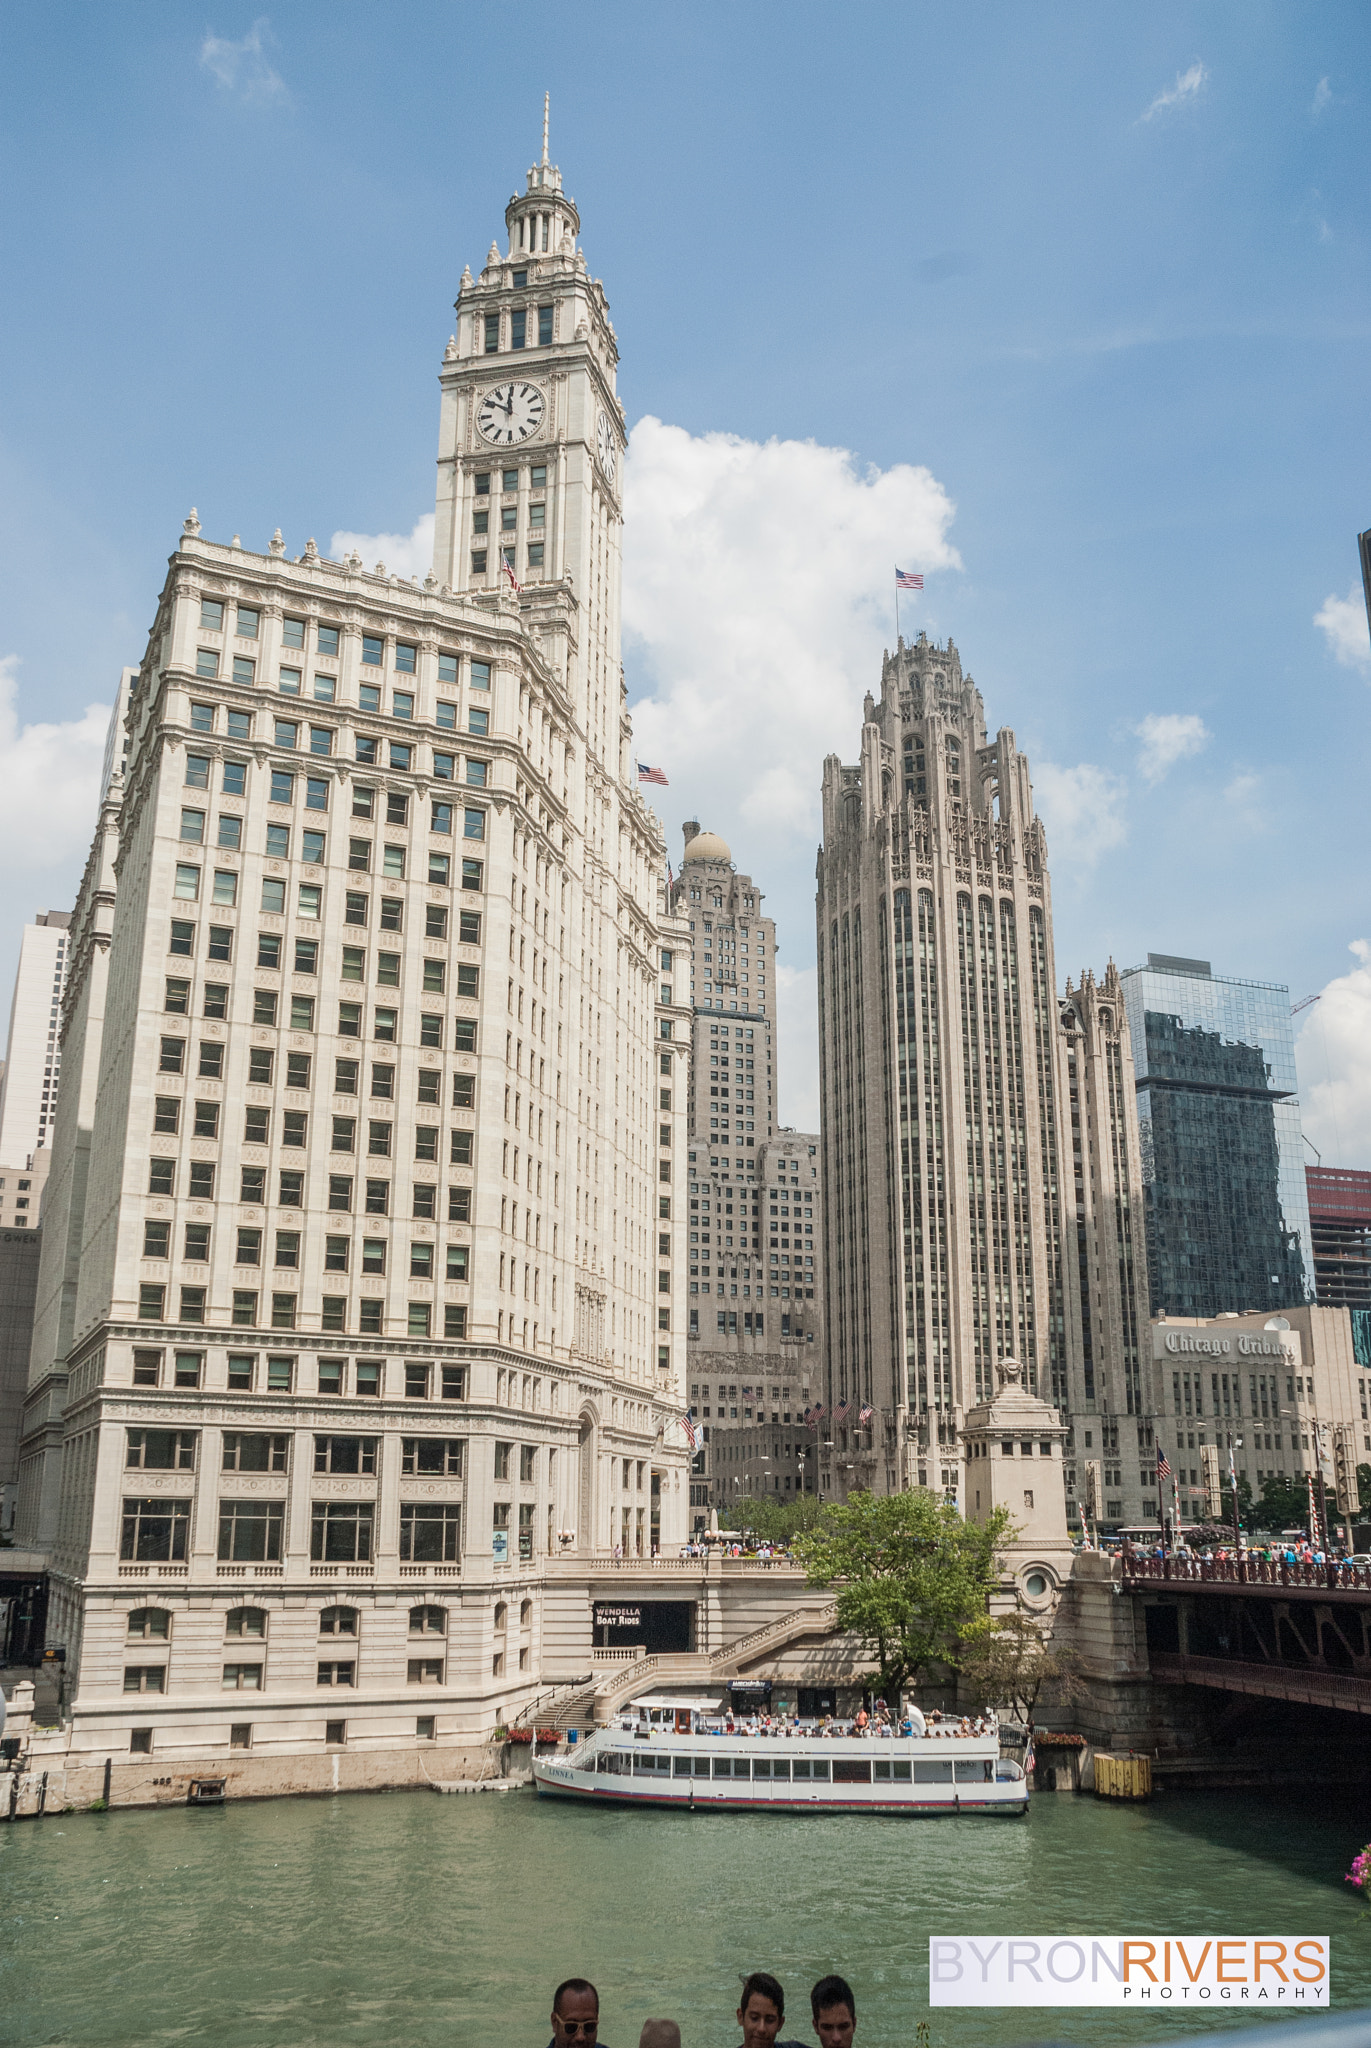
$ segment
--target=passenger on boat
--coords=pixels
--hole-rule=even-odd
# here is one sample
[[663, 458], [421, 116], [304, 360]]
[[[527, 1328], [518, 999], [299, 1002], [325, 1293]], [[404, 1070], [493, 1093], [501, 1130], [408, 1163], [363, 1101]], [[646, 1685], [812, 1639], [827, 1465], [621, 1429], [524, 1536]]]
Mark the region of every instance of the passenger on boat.
[[640, 2034], [639, 2048], [681, 2048], [681, 2031], [678, 2023], [668, 2019], [650, 2019], [645, 2021]]
[[765, 1972], [755, 1972], [744, 1981], [741, 2000], [736, 2016], [743, 2035], [742, 2048], [807, 2048], [803, 2043], [777, 2040], [785, 2011], [783, 1987], [775, 1977]]
[[811, 2008], [813, 2023], [822, 2048], [851, 2048], [855, 2029], [855, 1997], [849, 1984], [838, 1975], [828, 1975], [818, 1981], [811, 1991]]
[[573, 1978], [560, 1983], [554, 1994], [551, 2018], [553, 2033], [549, 2048], [597, 2048], [599, 2007], [597, 1990], [587, 1979]]

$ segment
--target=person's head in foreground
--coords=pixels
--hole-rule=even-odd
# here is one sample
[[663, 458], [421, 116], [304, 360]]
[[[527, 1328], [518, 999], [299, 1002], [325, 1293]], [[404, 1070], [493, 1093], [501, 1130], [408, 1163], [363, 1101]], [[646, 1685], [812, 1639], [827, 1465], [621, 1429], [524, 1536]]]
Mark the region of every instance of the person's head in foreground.
[[642, 2027], [638, 2048], [681, 2048], [681, 2034], [679, 2025], [671, 2019], [647, 2019]]
[[784, 2017], [784, 1994], [780, 1983], [767, 1972], [755, 1972], [745, 1980], [737, 2016], [743, 2035], [743, 2048], [772, 2048]]
[[811, 1994], [811, 2007], [814, 2026], [822, 2048], [851, 2048], [855, 2027], [855, 1999], [851, 1987], [839, 1975], [827, 1975], [816, 1983]]
[[571, 1978], [559, 1985], [554, 1994], [551, 2021], [553, 2032], [553, 2048], [594, 2048], [597, 2038], [599, 2013], [598, 1996], [594, 1986], [585, 1979]]

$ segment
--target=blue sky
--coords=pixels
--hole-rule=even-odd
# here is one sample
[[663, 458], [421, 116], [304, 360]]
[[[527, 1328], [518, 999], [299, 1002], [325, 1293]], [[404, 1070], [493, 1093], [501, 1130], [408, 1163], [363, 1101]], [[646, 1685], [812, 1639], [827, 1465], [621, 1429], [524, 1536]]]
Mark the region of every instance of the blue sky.
[[[0, 324], [0, 847], [11, 883], [0, 928], [0, 986], [32, 908], [71, 900], [89, 832], [91, 757], [121, 664], [139, 658], [166, 562], [191, 502], [215, 538], [409, 536], [432, 503], [437, 367], [463, 262], [478, 266], [537, 142], [543, 90], [553, 91], [552, 152], [580, 206], [589, 266], [610, 291], [630, 423], [626, 662], [643, 751], [672, 777], [660, 805], [674, 854], [683, 817], [707, 818], [768, 891], [789, 970], [784, 1106], [808, 1121], [813, 866], [821, 754], [855, 756], [862, 690], [876, 686], [894, 560], [927, 570], [926, 596], [905, 626], [955, 638], [999, 723], [1029, 752], [1052, 849], [1059, 975], [1170, 950], [1326, 997], [1301, 1019], [1306, 1124], [1329, 1163], [1371, 1166], [1371, 953], [1365, 787], [1371, 672], [1356, 595], [1356, 530], [1371, 523], [1371, 269], [1366, 210], [1371, 14], [1364, 6], [941, 7], [435, 8], [143, 5], [8, 13], [4, 34], [5, 319]], [[680, 510], [685, 487], [705, 496], [705, 518]]]

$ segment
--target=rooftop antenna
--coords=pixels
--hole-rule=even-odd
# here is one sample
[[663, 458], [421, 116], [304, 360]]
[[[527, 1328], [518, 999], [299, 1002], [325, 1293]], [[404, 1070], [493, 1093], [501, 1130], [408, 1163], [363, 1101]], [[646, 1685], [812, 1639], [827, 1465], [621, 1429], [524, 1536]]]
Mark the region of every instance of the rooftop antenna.
[[541, 163], [543, 167], [547, 167], [549, 162], [549, 122], [550, 92], [545, 94], [542, 154]]

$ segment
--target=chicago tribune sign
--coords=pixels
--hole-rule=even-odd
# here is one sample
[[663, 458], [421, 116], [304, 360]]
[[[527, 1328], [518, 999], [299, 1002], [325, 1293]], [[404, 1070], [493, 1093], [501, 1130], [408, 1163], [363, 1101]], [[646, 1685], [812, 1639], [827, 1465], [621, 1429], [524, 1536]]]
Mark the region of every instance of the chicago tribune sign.
[[1228, 1360], [1234, 1358], [1288, 1362], [1293, 1358], [1293, 1346], [1288, 1336], [1283, 1343], [1279, 1337], [1263, 1335], [1214, 1335], [1156, 1330], [1160, 1348], [1156, 1355], [1196, 1357]]
[[1329, 2002], [1329, 1941], [1327, 1937], [1156, 1937], [929, 1937], [929, 2001], [931, 2006], [1139, 2006], [1149, 2011], [1160, 2005], [1230, 2005], [1297, 2010], [1325, 2008]]

